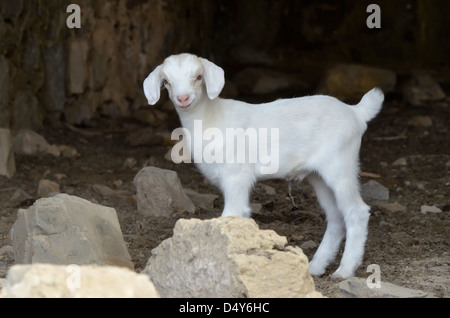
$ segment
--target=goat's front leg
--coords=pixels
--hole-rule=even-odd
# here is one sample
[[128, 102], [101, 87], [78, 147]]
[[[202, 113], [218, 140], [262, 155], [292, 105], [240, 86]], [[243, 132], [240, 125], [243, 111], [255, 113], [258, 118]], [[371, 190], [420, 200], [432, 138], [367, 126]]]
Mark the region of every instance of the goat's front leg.
[[235, 174], [231, 175], [227, 175], [222, 178], [221, 185], [224, 197], [224, 208], [222, 216], [236, 216], [249, 217], [251, 216], [250, 199], [251, 190], [254, 183], [253, 179], [245, 175], [239, 174]]

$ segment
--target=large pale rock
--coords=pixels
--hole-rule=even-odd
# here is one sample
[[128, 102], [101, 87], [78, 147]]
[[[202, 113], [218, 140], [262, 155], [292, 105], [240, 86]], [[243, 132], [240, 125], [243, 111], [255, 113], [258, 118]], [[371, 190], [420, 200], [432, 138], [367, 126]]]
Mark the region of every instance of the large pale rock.
[[363, 95], [373, 88], [378, 87], [382, 89], [385, 93], [392, 91], [396, 85], [396, 73], [389, 70], [360, 65], [350, 64], [338, 64], [327, 71], [316, 93], [330, 95], [343, 100], [351, 100], [355, 101], [360, 99]]
[[425, 292], [421, 290], [416, 290], [403, 287], [399, 286], [389, 283], [381, 281], [378, 289], [375, 285], [373, 288], [369, 288], [367, 283], [367, 279], [361, 278], [353, 277], [339, 283], [339, 287], [342, 293], [342, 296], [346, 298], [421, 298], [434, 297], [434, 295], [430, 293]]
[[305, 297], [315, 291], [314, 284], [309, 272], [307, 258], [300, 248], [287, 246], [287, 238], [277, 235], [273, 230], [260, 230], [254, 220], [240, 217], [227, 217], [202, 221], [197, 219], [181, 219], [175, 224], [173, 237], [165, 240], [158, 247], [154, 249], [143, 272], [149, 275], [159, 293], [163, 297]]
[[134, 183], [137, 193], [136, 198], [138, 211], [144, 215], [149, 216], [169, 216], [173, 213], [182, 212], [186, 211], [191, 213], [195, 212], [195, 206], [185, 193], [181, 185], [180, 181], [176, 172], [155, 167], [145, 167], [138, 172], [134, 179]]
[[16, 170], [14, 153], [13, 148], [13, 144], [10, 132], [8, 129], [0, 128], [0, 174], [9, 178], [13, 176]]
[[9, 270], [1, 292], [0, 297], [11, 298], [122, 298], [154, 298], [158, 297], [158, 293], [146, 274], [138, 274], [128, 269], [112, 266], [99, 266], [85, 265], [81, 266], [73, 265], [33, 264], [31, 265], [14, 265]]
[[134, 268], [123, 238], [115, 209], [95, 204], [83, 199], [65, 194], [58, 194], [52, 197], [39, 199], [27, 210], [23, 209], [19, 210], [18, 217], [11, 230], [10, 235], [13, 245], [16, 264], [44, 263], [61, 264], [86, 264], [113, 265]]

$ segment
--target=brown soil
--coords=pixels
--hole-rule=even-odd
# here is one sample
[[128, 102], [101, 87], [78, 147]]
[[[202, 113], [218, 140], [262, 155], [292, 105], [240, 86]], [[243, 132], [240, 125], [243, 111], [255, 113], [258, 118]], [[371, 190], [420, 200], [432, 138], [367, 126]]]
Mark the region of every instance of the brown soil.
[[[363, 264], [355, 275], [365, 278], [371, 274], [365, 271], [369, 264], [379, 264], [381, 271], [381, 280], [406, 287], [428, 291], [439, 297], [450, 297], [450, 147], [450, 106], [445, 104], [422, 107], [410, 107], [392, 100], [386, 102], [382, 112], [370, 125], [363, 139], [361, 154], [361, 171], [379, 174], [378, 181], [390, 190], [389, 203], [397, 202], [407, 208], [405, 212], [391, 212], [376, 201], [366, 200], [372, 208], [366, 251]], [[143, 270], [153, 248], [171, 236], [174, 224], [180, 218], [211, 218], [220, 216], [223, 198], [216, 200], [214, 210], [210, 211], [199, 208], [194, 215], [181, 214], [165, 218], [143, 217], [137, 213], [134, 192], [133, 179], [139, 169], [146, 165], [153, 165], [177, 171], [183, 185], [199, 192], [220, 194], [218, 190], [207, 183], [192, 164], [175, 164], [164, 159], [169, 146], [130, 146], [125, 137], [146, 127], [134, 121], [99, 120], [90, 128], [69, 129], [65, 126], [57, 129], [46, 129], [40, 132], [52, 144], [66, 144], [76, 148], [81, 156], [68, 158], [57, 158], [50, 155], [28, 156], [16, 156], [17, 173], [10, 179], [0, 176], [0, 248], [11, 243], [8, 236], [18, 209], [29, 207], [36, 198], [38, 180], [45, 178], [58, 182], [62, 192], [72, 194], [116, 209], [125, 239], [137, 271]], [[253, 194], [252, 201], [263, 204], [263, 209], [253, 217], [262, 229], [271, 229], [288, 238], [289, 244], [299, 246], [308, 240], [320, 244], [326, 224], [310, 187], [306, 183], [293, 188], [296, 208], [289, 197], [287, 183], [281, 179], [263, 182], [277, 190], [275, 195], [268, 195], [259, 183]], [[328, 297], [339, 297], [338, 281], [332, 280], [329, 275], [338, 267], [339, 254], [337, 261], [330, 266], [329, 271], [322, 277], [315, 278], [317, 289]], [[433, 122], [431, 127], [409, 126], [407, 120], [418, 115], [430, 116]], [[115, 196], [103, 196], [93, 191], [92, 184], [102, 184], [121, 191]], [[11, 203], [10, 198], [15, 189], [22, 189], [33, 197], [19, 205]], [[0, 257], [0, 278], [5, 276], [7, 268], [13, 264], [13, 258], [4, 253]], [[423, 214], [419, 211], [422, 205], [435, 205], [444, 212]], [[138, 161], [134, 168], [124, 167], [124, 162], [130, 156]], [[406, 158], [407, 166], [397, 166], [392, 163], [400, 158]], [[303, 250], [310, 259], [317, 248], [313, 246]], [[361, 177], [361, 183], [367, 182], [369, 177]], [[64, 175], [59, 181], [57, 174]]]

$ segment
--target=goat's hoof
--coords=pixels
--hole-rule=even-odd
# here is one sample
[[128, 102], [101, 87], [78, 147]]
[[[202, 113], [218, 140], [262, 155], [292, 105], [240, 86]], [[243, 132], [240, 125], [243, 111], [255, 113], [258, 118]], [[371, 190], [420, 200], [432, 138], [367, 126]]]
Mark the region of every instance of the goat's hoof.
[[354, 276], [354, 271], [339, 267], [331, 276], [332, 279], [341, 280], [343, 280], [351, 277]]
[[327, 268], [319, 264], [316, 263], [318, 262], [311, 261], [309, 264], [309, 270], [311, 275], [314, 276], [321, 276], [325, 273], [326, 269]]

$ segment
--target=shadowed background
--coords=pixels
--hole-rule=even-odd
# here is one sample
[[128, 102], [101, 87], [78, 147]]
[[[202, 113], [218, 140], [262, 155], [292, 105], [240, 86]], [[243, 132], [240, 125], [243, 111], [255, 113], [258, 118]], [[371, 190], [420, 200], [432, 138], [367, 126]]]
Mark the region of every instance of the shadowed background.
[[[444, 88], [449, 86], [450, 76], [448, 61], [450, 49], [448, 15], [450, 4], [447, 0], [424, 1], [420, 0], [376, 1], [381, 9], [381, 29], [369, 29], [366, 25], [368, 1], [332, 1], [206, 0], [171, 0], [47, 1], [1, 1], [0, 6], [0, 126], [16, 131], [21, 128], [39, 129], [44, 125], [57, 126], [62, 122], [78, 125], [91, 125], [97, 117], [119, 118], [136, 116], [142, 108], [148, 108], [142, 90], [142, 82], [149, 72], [171, 53], [191, 52], [209, 59], [225, 69], [228, 84], [223, 95], [253, 100], [284, 96], [289, 97], [315, 93], [328, 70], [337, 64], [350, 63], [385, 69], [394, 72], [397, 77], [392, 92], [399, 91], [403, 79], [407, 80], [416, 69], [424, 69], [432, 73]], [[65, 9], [73, 2], [81, 7], [81, 29], [69, 29], [65, 22], [70, 15]], [[148, 116], [151, 125], [159, 125], [166, 117], [167, 109], [155, 107]], [[262, 78], [257, 89], [250, 86]], [[279, 82], [278, 86], [272, 87], [270, 82]], [[339, 97], [345, 99], [345, 95], [334, 92]]]

